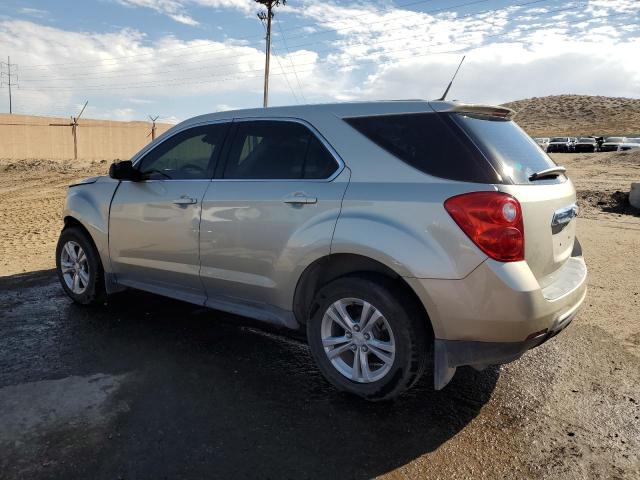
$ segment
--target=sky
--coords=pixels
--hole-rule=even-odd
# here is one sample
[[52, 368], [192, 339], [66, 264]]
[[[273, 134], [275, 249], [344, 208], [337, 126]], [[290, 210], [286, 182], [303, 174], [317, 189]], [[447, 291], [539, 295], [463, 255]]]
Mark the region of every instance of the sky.
[[[529, 97], [562, 94], [583, 94], [640, 98], [640, 0], [417, 0], [337, 1], [289, 0], [274, 13], [269, 105], [289, 105], [326, 102], [389, 99], [432, 99], [440, 96], [463, 55], [467, 56], [449, 96], [467, 102], [496, 104]], [[69, 117], [89, 101], [85, 117], [119, 120], [145, 120], [149, 114], [165, 122], [176, 122], [202, 113], [262, 106], [265, 29], [256, 15], [262, 8], [253, 0], [3, 0], [0, 6], [0, 61], [11, 57], [14, 113]], [[4, 64], [0, 94], [0, 112], [8, 112], [7, 68]]]

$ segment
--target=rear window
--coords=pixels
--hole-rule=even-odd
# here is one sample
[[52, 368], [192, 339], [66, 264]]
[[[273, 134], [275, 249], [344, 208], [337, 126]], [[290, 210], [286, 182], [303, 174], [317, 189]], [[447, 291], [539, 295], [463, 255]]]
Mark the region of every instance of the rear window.
[[474, 145], [458, 128], [447, 114], [429, 113], [385, 115], [366, 117], [345, 118], [346, 122], [379, 146], [406, 163], [425, 173], [442, 178], [460, 181], [479, 183], [495, 183], [500, 181], [495, 171]]
[[[523, 184], [530, 183], [529, 178], [533, 173], [556, 166], [549, 156], [513, 121], [503, 118], [469, 114], [457, 113], [452, 115], [457, 124], [470, 136], [501, 176], [504, 183]], [[537, 184], [546, 183], [558, 183], [565, 180], [565, 176], [561, 175], [557, 177], [533, 182]]]

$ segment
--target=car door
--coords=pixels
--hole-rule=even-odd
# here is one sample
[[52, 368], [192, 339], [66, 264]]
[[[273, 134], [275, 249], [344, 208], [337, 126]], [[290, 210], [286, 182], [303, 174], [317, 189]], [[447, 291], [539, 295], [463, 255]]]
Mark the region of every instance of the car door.
[[199, 277], [199, 231], [202, 199], [211, 181], [229, 123], [218, 123], [192, 127], [179, 132], [164, 141], [143, 156], [135, 165], [141, 175], [142, 181], [122, 181], [114, 196], [110, 210], [109, 245], [111, 260], [118, 283], [197, 303], [204, 303], [205, 293]]
[[319, 257], [329, 254], [332, 236], [344, 193], [349, 181], [349, 173], [337, 155], [310, 125], [300, 121], [279, 119], [275, 120], [242, 120], [235, 123], [224, 155], [226, 159], [204, 198], [200, 240], [201, 258], [201, 278], [205, 287], [209, 306], [277, 323], [288, 324], [291, 320], [292, 299], [297, 279], [306, 266]]

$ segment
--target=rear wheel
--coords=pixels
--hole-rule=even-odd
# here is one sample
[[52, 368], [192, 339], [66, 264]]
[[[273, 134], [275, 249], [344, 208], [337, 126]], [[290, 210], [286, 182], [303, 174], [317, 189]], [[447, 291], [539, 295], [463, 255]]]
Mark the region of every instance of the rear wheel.
[[105, 295], [103, 270], [98, 253], [92, 241], [84, 231], [77, 227], [69, 227], [62, 231], [56, 249], [56, 264], [58, 277], [63, 288], [67, 294], [73, 301], [84, 305], [95, 304], [104, 301]]
[[394, 398], [413, 385], [425, 369], [429, 344], [424, 314], [401, 288], [385, 278], [344, 277], [324, 286], [316, 296], [315, 312], [307, 325], [308, 339], [312, 353], [320, 370], [328, 381], [341, 390], [372, 400], [382, 400]]

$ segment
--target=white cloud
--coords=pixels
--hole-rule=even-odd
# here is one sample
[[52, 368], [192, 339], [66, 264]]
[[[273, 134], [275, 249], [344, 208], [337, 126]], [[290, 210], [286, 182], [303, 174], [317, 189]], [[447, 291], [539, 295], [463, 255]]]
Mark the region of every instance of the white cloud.
[[24, 7], [17, 10], [22, 14], [31, 16], [37, 18], [43, 18], [49, 14], [49, 12], [45, 10], [41, 9]]
[[189, 5], [193, 5], [214, 8], [223, 8], [240, 10], [245, 13], [249, 13], [256, 4], [251, 0], [115, 0], [123, 6], [147, 8], [166, 15], [175, 21], [187, 25], [196, 26], [200, 23], [187, 13]]
[[[350, 88], [339, 92], [341, 99], [436, 98], [441, 95], [462, 55], [466, 53], [467, 59], [453, 88], [454, 96], [465, 100], [498, 103], [527, 96], [566, 93], [637, 96], [640, 92], [640, 62], [632, 61], [640, 50], [640, 27], [637, 22], [628, 25], [634, 2], [627, 0], [594, 1], [584, 10], [572, 9], [571, 15], [558, 12], [569, 7], [561, 3], [545, 9], [509, 8], [477, 14], [453, 15], [449, 12], [430, 13], [410, 12], [392, 8], [381, 13], [358, 7], [322, 6], [310, 1], [303, 15], [323, 21], [323, 25], [334, 30], [336, 50], [318, 64], [340, 71], [353, 77]], [[355, 74], [358, 70], [366, 74], [364, 81]], [[601, 17], [593, 21], [594, 11]]]
[[217, 112], [234, 110], [238, 108], [238, 107], [231, 106], [226, 104], [219, 104], [215, 106], [214, 111]]
[[[256, 48], [231, 40], [218, 42], [206, 40], [184, 41], [172, 36], [166, 36], [147, 44], [145, 35], [138, 31], [126, 29], [111, 33], [73, 32], [19, 20], [0, 21], [0, 49], [14, 52], [20, 63], [20, 89], [14, 91], [14, 103], [17, 111], [28, 113], [44, 113], [68, 116], [75, 111], [72, 101], [78, 102], [85, 98], [101, 98], [103, 103], [123, 105], [103, 110], [123, 118], [124, 114], [119, 108], [134, 108], [140, 118], [146, 117], [146, 110], [137, 111], [142, 103], [139, 99], [156, 102], [157, 113], [170, 114], [158, 99], [173, 99], [199, 96], [218, 99], [199, 103], [199, 107], [211, 111], [216, 104], [226, 104], [230, 93], [250, 94], [259, 97], [262, 92], [264, 53], [260, 45]], [[277, 51], [273, 58], [271, 90], [274, 95], [285, 94], [289, 91], [279, 65], [290, 71], [290, 62]], [[313, 70], [317, 55], [309, 50], [295, 51], [297, 61], [304, 63], [306, 70], [298, 75], [302, 81], [313, 76], [318, 79], [324, 78], [321, 72], [315, 76]]]
[[199, 25], [199, 22], [187, 15], [181, 14], [170, 14], [169, 17], [176, 21], [176, 22], [191, 26], [195, 26]]
[[181, 120], [177, 117], [173, 115], [169, 116], [163, 117], [159, 117], [157, 121], [162, 123], [175, 124], [179, 123], [180, 121]]

